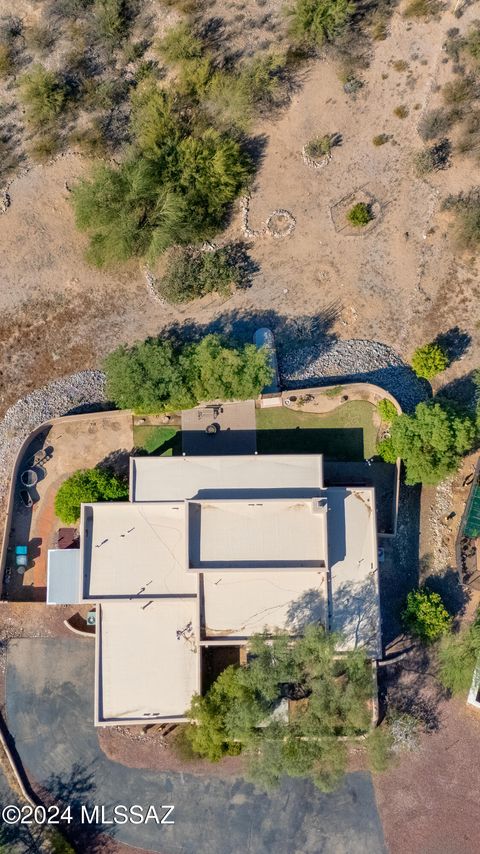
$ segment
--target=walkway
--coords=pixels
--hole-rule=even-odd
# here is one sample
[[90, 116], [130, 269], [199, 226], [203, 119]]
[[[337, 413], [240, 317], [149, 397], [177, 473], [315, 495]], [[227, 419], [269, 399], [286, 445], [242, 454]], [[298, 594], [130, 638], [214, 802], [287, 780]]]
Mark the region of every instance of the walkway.
[[[188, 774], [161, 773], [126, 767], [111, 761], [101, 752], [92, 722], [93, 696], [93, 648], [89, 642], [75, 639], [32, 639], [11, 640], [8, 653], [7, 678], [7, 721], [18, 751], [32, 778], [56, 795], [60, 792], [72, 803], [107, 804], [175, 805], [175, 825], [159, 827], [152, 823], [140, 825], [117, 825], [116, 839], [165, 854], [343, 854], [386, 854], [370, 774], [352, 773], [336, 793], [325, 795], [304, 780], [287, 780], [277, 792], [265, 794], [241, 779], [226, 780], [210, 777], [199, 778]], [[83, 851], [89, 850], [87, 837], [82, 838]]]

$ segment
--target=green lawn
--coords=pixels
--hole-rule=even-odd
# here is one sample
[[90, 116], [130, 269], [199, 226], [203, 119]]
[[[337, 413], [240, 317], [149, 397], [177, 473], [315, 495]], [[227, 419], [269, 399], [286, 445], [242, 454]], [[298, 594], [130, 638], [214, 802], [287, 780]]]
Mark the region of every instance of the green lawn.
[[133, 429], [133, 435], [135, 447], [144, 449], [150, 454], [170, 456], [181, 454], [181, 432], [179, 427], [175, 427], [148, 425], [136, 425]]
[[367, 401], [348, 401], [331, 413], [323, 415], [293, 411], [283, 407], [259, 409], [256, 414], [257, 438], [257, 448], [259, 453], [323, 453], [327, 458], [341, 460], [358, 460], [367, 459], [375, 454], [377, 431], [373, 421], [375, 407]]

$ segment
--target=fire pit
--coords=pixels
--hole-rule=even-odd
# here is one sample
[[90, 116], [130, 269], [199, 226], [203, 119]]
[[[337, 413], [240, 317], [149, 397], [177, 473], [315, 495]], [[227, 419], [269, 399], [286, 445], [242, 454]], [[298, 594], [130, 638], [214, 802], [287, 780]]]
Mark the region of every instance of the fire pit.
[[21, 473], [20, 479], [23, 486], [27, 487], [27, 488], [35, 486], [38, 480], [38, 477], [36, 473], [33, 469], [27, 469]]

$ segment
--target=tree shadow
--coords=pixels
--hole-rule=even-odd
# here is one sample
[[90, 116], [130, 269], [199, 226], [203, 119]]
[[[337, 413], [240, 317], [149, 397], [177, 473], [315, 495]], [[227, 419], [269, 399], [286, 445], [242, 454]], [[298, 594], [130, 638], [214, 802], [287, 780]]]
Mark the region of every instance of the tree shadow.
[[418, 644], [411, 648], [404, 659], [400, 661], [379, 669], [379, 686], [383, 713], [394, 714], [408, 714], [416, 719], [424, 732], [433, 732], [438, 730], [441, 722], [440, 703], [446, 699], [447, 694], [437, 680], [431, 649]]
[[474, 415], [475, 413], [478, 391], [478, 386], [475, 379], [476, 371], [470, 371], [469, 373], [461, 377], [455, 379], [444, 385], [437, 393], [436, 398], [445, 400], [458, 406]]
[[439, 334], [434, 342], [439, 345], [445, 352], [451, 362], [458, 360], [467, 352], [470, 347], [472, 340], [471, 335], [466, 331], [460, 329], [458, 325], [451, 328], [447, 331]]
[[338, 632], [345, 639], [345, 648], [364, 648], [376, 658], [381, 651], [377, 653], [380, 628], [380, 620], [379, 599], [377, 585], [374, 577], [371, 573], [367, 578], [358, 582], [350, 581], [341, 584], [331, 595], [331, 627], [334, 632]]
[[[91, 817], [96, 800], [96, 759], [89, 764], [75, 763], [67, 777], [53, 773], [42, 786], [41, 797], [45, 804], [57, 804], [61, 810], [66, 807], [71, 807], [72, 820], [70, 824], [62, 825], [62, 831], [67, 840], [78, 850], [90, 854], [104, 854], [107, 849], [104, 826], [100, 823], [96, 824], [95, 814], [91, 824], [85, 818], [85, 812], [82, 819], [82, 806]], [[111, 815], [114, 804], [105, 804], [105, 815]], [[109, 838], [116, 835], [116, 826], [110, 825], [108, 833]], [[99, 822], [102, 817], [98, 814]]]
[[296, 600], [290, 604], [287, 613], [287, 620], [292, 630], [296, 633], [300, 634], [308, 624], [315, 623], [323, 623], [325, 620], [325, 602], [320, 592], [317, 588], [313, 588], [306, 591]]
[[450, 568], [445, 570], [442, 574], [435, 573], [428, 576], [425, 582], [425, 586], [430, 590], [440, 595], [449, 613], [456, 617], [463, 614], [469, 598], [461, 582], [458, 572]]
[[186, 341], [197, 341], [206, 335], [212, 333], [220, 334], [228, 340], [240, 343], [251, 343], [256, 329], [263, 327], [270, 328], [274, 334], [276, 347], [280, 357], [309, 344], [309, 354], [306, 354], [303, 364], [306, 371], [311, 362], [319, 356], [317, 350], [325, 351], [337, 341], [337, 336], [333, 331], [333, 327], [340, 314], [341, 305], [336, 299], [315, 315], [305, 315], [295, 318], [279, 314], [275, 309], [239, 311], [235, 310], [223, 312], [208, 322], [197, 321], [189, 318], [182, 322], [178, 321], [165, 327], [158, 336], [163, 339], [167, 338], [177, 345], [181, 345]]
[[96, 465], [96, 468], [113, 471], [118, 477], [124, 478], [128, 478], [129, 472], [129, 463], [131, 452], [124, 449], [118, 449], [111, 452]]

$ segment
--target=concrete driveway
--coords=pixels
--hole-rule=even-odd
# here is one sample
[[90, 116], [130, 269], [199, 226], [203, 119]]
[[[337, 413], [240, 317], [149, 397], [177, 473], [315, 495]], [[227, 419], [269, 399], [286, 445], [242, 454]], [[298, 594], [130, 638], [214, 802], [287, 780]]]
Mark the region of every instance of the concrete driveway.
[[[82, 804], [126, 804], [154, 805], [175, 804], [175, 825], [158, 826], [152, 822], [137, 825], [127, 824], [103, 828], [122, 842], [165, 854], [302, 854], [384, 854], [385, 848], [370, 775], [366, 773], [350, 774], [337, 792], [325, 796], [305, 780], [287, 780], [278, 791], [267, 794], [241, 779], [226, 780], [171, 773], [160, 773], [122, 766], [109, 760], [101, 751], [92, 721], [94, 648], [90, 641], [81, 639], [28, 638], [10, 641], [7, 662], [7, 720], [19, 754], [32, 777], [55, 796], [78, 807]], [[95, 852], [93, 837], [88, 841], [89, 828], [78, 829], [83, 851]]]

